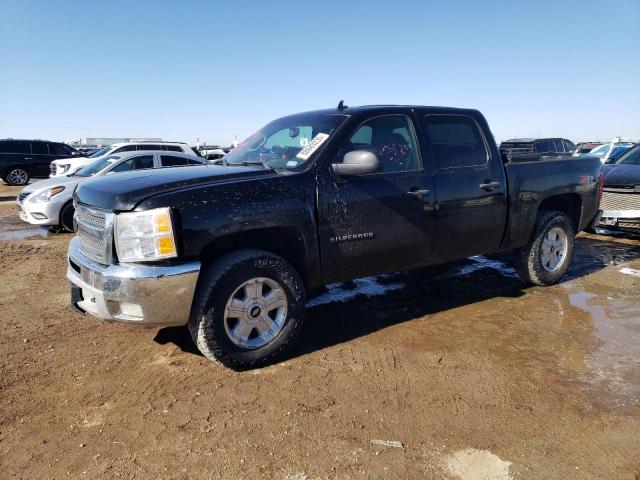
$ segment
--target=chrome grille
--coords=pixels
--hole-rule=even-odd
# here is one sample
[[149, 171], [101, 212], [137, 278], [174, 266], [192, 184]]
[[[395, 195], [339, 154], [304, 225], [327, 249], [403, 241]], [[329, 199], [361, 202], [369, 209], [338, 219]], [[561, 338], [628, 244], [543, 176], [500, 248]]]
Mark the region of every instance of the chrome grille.
[[55, 175], [57, 172], [56, 165], [53, 163], [51, 163], [50, 166], [50, 173], [51, 175]]
[[88, 258], [102, 264], [109, 264], [112, 259], [112, 229], [113, 213], [80, 205], [76, 205], [75, 212], [75, 220], [77, 227], [77, 234], [80, 239], [80, 252]]
[[620, 193], [607, 191], [605, 190], [602, 197], [600, 208], [605, 211], [618, 210], [640, 210], [640, 193]]

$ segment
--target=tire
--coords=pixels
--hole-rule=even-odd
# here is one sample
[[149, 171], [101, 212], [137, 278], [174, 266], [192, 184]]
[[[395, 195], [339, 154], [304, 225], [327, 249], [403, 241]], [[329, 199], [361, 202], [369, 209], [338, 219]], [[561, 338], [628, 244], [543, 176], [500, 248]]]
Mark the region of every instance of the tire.
[[6, 174], [4, 178], [5, 183], [12, 186], [20, 186], [27, 185], [29, 181], [30, 177], [28, 171], [21, 167], [12, 167]]
[[[272, 363], [287, 350], [297, 337], [302, 326], [305, 310], [305, 293], [303, 284], [297, 272], [286, 260], [269, 252], [258, 250], [240, 250], [220, 258], [201, 273], [196, 292], [188, 325], [192, 339], [202, 354], [212, 361], [235, 370], [242, 370], [259, 367]], [[264, 302], [270, 298], [279, 299], [271, 302], [275, 305], [285, 304], [271, 309]], [[267, 322], [271, 325], [264, 334], [261, 330]], [[265, 284], [269, 289], [265, 296]], [[252, 327], [256, 321], [261, 325]], [[233, 312], [240, 312], [236, 318]]]
[[[559, 282], [570, 266], [574, 250], [575, 232], [572, 222], [567, 215], [561, 212], [548, 210], [543, 210], [538, 213], [531, 238], [528, 244], [515, 252], [515, 267], [523, 281], [535, 285], [546, 286], [555, 284]], [[557, 240], [552, 240], [555, 234]]]
[[62, 231], [71, 232], [73, 233], [75, 231], [74, 226], [74, 211], [73, 202], [68, 202], [70, 203], [65, 204], [61, 210], [59, 220], [59, 224], [62, 230]]

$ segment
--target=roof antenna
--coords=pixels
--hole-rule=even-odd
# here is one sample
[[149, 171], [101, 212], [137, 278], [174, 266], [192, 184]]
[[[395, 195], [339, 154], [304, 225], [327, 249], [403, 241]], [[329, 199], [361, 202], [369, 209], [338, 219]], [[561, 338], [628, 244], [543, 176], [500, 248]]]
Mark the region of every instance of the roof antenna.
[[344, 100], [340, 100], [339, 105], [338, 103], [337, 110], [339, 111], [343, 111], [347, 109], [349, 107], [346, 105], [344, 105]]

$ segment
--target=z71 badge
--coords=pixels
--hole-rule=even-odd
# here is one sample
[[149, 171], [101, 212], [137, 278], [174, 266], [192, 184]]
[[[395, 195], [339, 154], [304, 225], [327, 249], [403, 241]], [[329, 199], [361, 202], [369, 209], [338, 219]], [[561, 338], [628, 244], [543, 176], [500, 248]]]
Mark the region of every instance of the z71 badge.
[[367, 232], [365, 233], [360, 233], [340, 235], [333, 236], [329, 238], [330, 242], [339, 242], [359, 240], [370, 239], [374, 237], [374, 232]]

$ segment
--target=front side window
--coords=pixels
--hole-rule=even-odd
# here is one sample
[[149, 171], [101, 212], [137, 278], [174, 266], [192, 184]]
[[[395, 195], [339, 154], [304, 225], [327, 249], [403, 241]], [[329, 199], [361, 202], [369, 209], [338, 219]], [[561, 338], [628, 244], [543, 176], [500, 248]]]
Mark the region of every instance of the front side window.
[[386, 173], [418, 170], [421, 168], [415, 135], [409, 119], [403, 115], [391, 115], [373, 118], [360, 125], [342, 147], [340, 151], [338, 161], [346, 154], [351, 151], [364, 150], [372, 152], [377, 156], [381, 167], [379, 172]]
[[245, 140], [225, 157], [226, 163], [230, 165], [263, 165], [275, 169], [299, 170], [312, 161], [315, 155], [345, 119], [346, 115], [338, 113], [308, 113], [289, 116], [273, 121], [255, 133]]
[[488, 152], [481, 132], [476, 122], [470, 117], [459, 115], [427, 115], [423, 120], [423, 127], [432, 145], [436, 160], [440, 168], [456, 168], [482, 166], [488, 162]]
[[35, 142], [31, 144], [32, 152], [32, 154], [44, 155], [48, 155], [49, 153], [49, 149], [47, 143], [43, 142]]
[[143, 155], [141, 156], [133, 157], [117, 165], [109, 171], [112, 172], [120, 172], [132, 170], [145, 169], [153, 168], [154, 164], [153, 155]]
[[565, 139], [563, 141], [565, 150], [566, 152], [570, 152], [571, 153], [575, 151], [577, 146], [570, 141]]
[[58, 156], [67, 155], [71, 155], [71, 152], [69, 148], [65, 145], [53, 143], [49, 145], [49, 150], [51, 155]]

